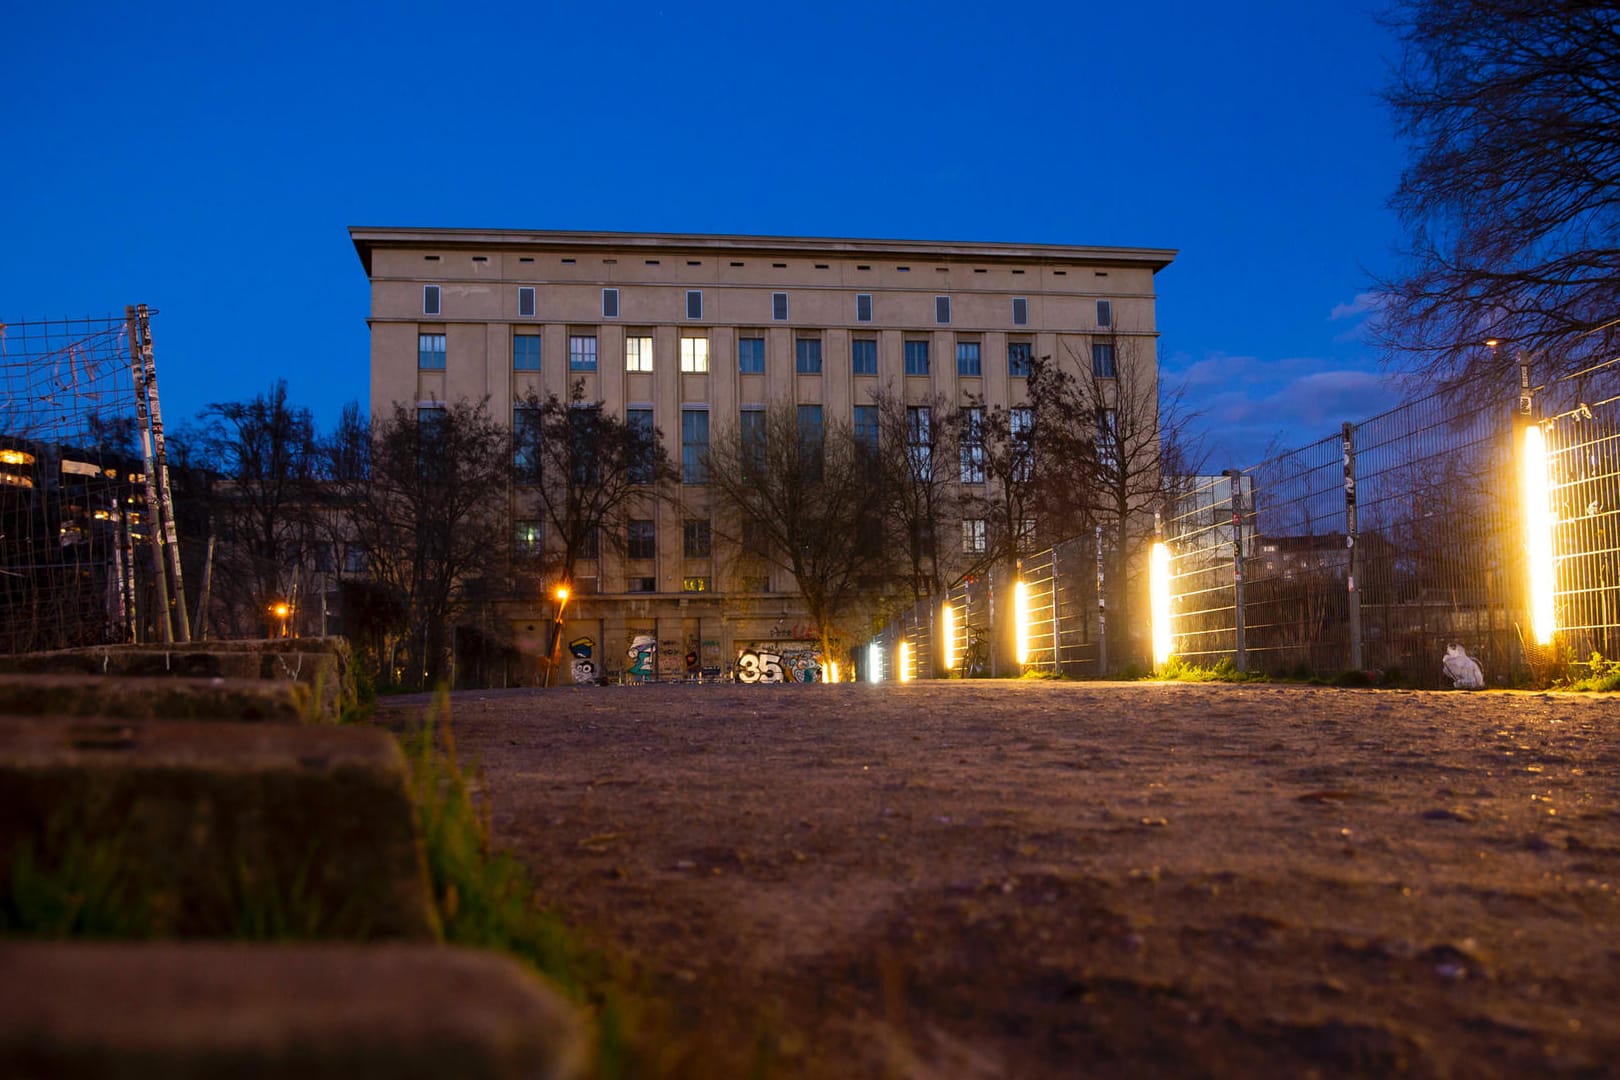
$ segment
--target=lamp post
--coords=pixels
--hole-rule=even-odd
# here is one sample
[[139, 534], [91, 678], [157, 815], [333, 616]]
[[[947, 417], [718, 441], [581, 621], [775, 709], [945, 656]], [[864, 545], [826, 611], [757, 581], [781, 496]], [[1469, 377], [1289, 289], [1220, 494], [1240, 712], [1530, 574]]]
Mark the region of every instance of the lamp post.
[[567, 585], [558, 585], [554, 594], [557, 604], [553, 630], [550, 661], [549, 686], [558, 685], [558, 672], [564, 629], [565, 607], [570, 594]]
[[278, 601], [269, 608], [270, 613], [280, 621], [280, 631], [279, 636], [285, 638], [288, 632], [288, 621], [291, 611], [290, 605], [284, 601]]

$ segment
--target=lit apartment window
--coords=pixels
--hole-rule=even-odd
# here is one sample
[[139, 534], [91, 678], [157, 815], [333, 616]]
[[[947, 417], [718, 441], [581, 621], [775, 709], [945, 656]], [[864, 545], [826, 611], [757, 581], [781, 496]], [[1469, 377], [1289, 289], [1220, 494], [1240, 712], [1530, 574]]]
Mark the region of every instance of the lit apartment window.
[[419, 370], [442, 370], [446, 368], [446, 336], [442, 333], [419, 334]]
[[879, 432], [878, 406], [874, 405], [856, 405], [853, 409], [853, 433], [856, 444], [870, 454], [875, 454], [878, 448]]
[[1028, 324], [1028, 311], [1027, 298], [1015, 297], [1012, 301], [1012, 325], [1023, 326]]
[[711, 522], [707, 519], [685, 519], [683, 527], [683, 550], [685, 558], [707, 558], [711, 556], [712, 546], [712, 533]]
[[686, 295], [686, 318], [694, 320], [703, 318], [703, 302], [701, 290], [687, 290]]
[[536, 291], [534, 287], [518, 287], [518, 309], [520, 317], [533, 317], [536, 312]]
[[789, 317], [788, 293], [783, 292], [772, 293], [772, 318], [776, 321], [787, 321]]
[[931, 410], [926, 406], [908, 406], [906, 410], [908, 454], [911, 471], [917, 480], [927, 480], [932, 477], [932, 455]]
[[963, 410], [959, 448], [960, 468], [960, 482], [966, 484], [981, 484], [985, 482], [985, 453], [983, 429], [983, 408], [971, 407]]
[[978, 376], [982, 375], [980, 343], [976, 342], [959, 342], [956, 347], [958, 376]]
[[512, 426], [514, 479], [519, 485], [537, 485], [541, 479], [541, 460], [542, 418], [540, 409], [527, 406], [519, 406], [514, 409]]
[[425, 285], [423, 289], [423, 300], [422, 309], [424, 314], [431, 315], [439, 315], [441, 311], [441, 287], [437, 285]]
[[682, 410], [682, 483], [692, 485], [708, 483], [706, 459], [709, 447], [709, 416], [706, 409], [687, 408]]
[[1111, 302], [1107, 300], [1100, 300], [1096, 301], [1097, 323], [1098, 327], [1108, 327], [1112, 325], [1111, 312]]
[[906, 340], [904, 344], [904, 366], [905, 374], [909, 376], [925, 376], [929, 374], [929, 344], [927, 340]]
[[1110, 378], [1116, 377], [1116, 371], [1114, 345], [1108, 343], [1092, 344], [1093, 375], [1097, 377]]
[[541, 339], [539, 335], [525, 334], [513, 336], [513, 371], [541, 371]]
[[871, 294], [857, 294], [856, 301], [856, 321], [861, 322], [871, 322], [873, 318], [873, 299]]
[[949, 324], [951, 320], [951, 298], [947, 296], [937, 296], [935, 301], [936, 305], [936, 322], [940, 324]]
[[543, 541], [543, 524], [537, 520], [518, 520], [514, 522], [515, 537], [514, 535], [515, 553], [520, 557], [536, 557], [542, 553]]
[[970, 554], [981, 554], [987, 551], [987, 521], [983, 519], [967, 519], [962, 522], [962, 552]]
[[797, 374], [820, 374], [822, 369], [821, 344], [820, 339], [810, 338], [800, 338], [795, 341], [795, 369]]
[[854, 339], [851, 344], [852, 366], [852, 373], [858, 375], [877, 375], [877, 341], [873, 339]]
[[656, 529], [654, 520], [636, 519], [628, 522], [627, 545], [627, 558], [635, 560], [649, 560], [656, 557]]
[[1016, 377], [1029, 377], [1030, 369], [1032, 351], [1032, 344], [1027, 342], [1014, 342], [1008, 344], [1008, 375]]
[[597, 371], [597, 338], [593, 335], [572, 335], [569, 340], [569, 370], [574, 371]]
[[625, 339], [626, 357], [626, 370], [630, 372], [651, 372], [653, 368], [653, 338], [649, 336], [630, 336]]
[[656, 441], [653, 409], [645, 407], [631, 407], [626, 410], [626, 424], [628, 428], [639, 434], [644, 455], [638, 460], [632, 462], [628, 470], [628, 481], [633, 484], [651, 484], [653, 477], [653, 465], [651, 454]]
[[619, 290], [615, 288], [604, 288], [602, 292], [602, 313], [604, 318], [617, 318], [619, 314]]
[[765, 372], [765, 342], [763, 338], [753, 337], [743, 337], [738, 340], [738, 360], [739, 372], [761, 374]]
[[688, 373], [700, 373], [709, 371], [709, 342], [707, 338], [682, 338], [680, 343], [681, 353], [681, 362], [680, 371]]

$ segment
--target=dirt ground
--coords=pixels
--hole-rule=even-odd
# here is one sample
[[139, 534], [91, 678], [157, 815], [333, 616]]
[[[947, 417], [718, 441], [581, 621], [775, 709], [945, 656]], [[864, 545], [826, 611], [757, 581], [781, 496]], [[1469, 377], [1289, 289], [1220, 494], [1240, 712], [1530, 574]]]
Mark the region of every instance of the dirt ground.
[[849, 1077], [1620, 1075], [1620, 700], [1573, 695], [1345, 690], [1274, 686], [956, 682], [895, 686], [646, 686], [458, 693], [452, 704], [460, 749], [484, 768], [497, 837], [534, 867], [544, 902], [641, 965], [676, 1013], [690, 1074]]

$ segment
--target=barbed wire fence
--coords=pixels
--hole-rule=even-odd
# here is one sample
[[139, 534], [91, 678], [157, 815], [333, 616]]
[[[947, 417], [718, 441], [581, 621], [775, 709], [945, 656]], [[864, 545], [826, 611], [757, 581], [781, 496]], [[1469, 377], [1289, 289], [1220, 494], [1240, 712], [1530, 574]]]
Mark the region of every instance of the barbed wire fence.
[[0, 653], [137, 641], [189, 640], [157, 387], [148, 307], [127, 307], [125, 315], [0, 323]]

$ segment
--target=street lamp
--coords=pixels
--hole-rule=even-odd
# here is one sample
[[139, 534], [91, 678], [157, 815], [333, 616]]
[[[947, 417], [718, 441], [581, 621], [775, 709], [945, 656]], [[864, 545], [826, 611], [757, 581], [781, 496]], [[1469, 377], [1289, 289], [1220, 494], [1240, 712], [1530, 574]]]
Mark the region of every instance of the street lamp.
[[553, 630], [553, 636], [550, 661], [550, 686], [558, 685], [558, 673], [564, 628], [565, 608], [570, 592], [566, 584], [559, 584], [555, 590], [554, 595], [557, 604]]
[[291, 611], [290, 605], [284, 601], [279, 601], [268, 608], [271, 614], [280, 620], [280, 637], [285, 638], [288, 634], [288, 621]]

